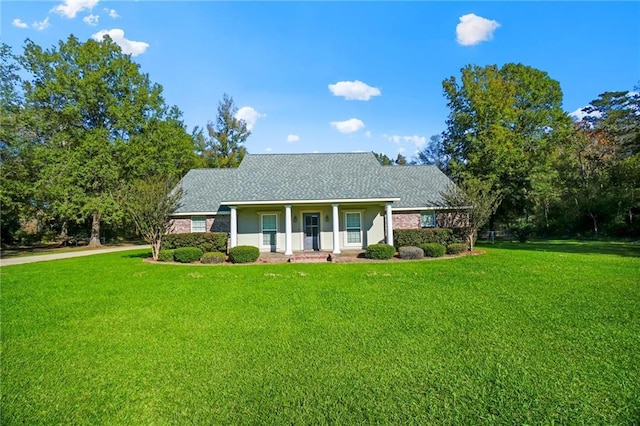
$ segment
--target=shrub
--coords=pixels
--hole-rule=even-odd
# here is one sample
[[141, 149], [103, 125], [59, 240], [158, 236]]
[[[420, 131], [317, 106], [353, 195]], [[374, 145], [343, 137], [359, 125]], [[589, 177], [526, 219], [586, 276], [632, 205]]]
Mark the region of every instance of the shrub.
[[519, 242], [523, 243], [529, 240], [534, 232], [535, 228], [532, 223], [523, 222], [518, 224], [510, 229], [511, 234], [517, 238]]
[[258, 258], [260, 254], [258, 247], [243, 245], [232, 247], [229, 251], [229, 260], [233, 263], [248, 263], [255, 262]]
[[398, 251], [400, 259], [420, 259], [424, 257], [424, 252], [422, 248], [413, 246], [407, 246], [403, 247], [400, 247]]
[[194, 233], [168, 234], [163, 236], [161, 247], [163, 249], [175, 249], [183, 247], [198, 247], [204, 252], [221, 252], [226, 253], [227, 249], [227, 243], [228, 233], [224, 232], [207, 232], [203, 233]]
[[365, 257], [371, 259], [377, 259], [381, 260], [388, 259], [392, 258], [395, 254], [396, 249], [392, 246], [387, 244], [373, 244], [369, 245], [365, 253]]
[[446, 248], [446, 253], [449, 254], [459, 254], [467, 250], [467, 245], [462, 243], [455, 243], [448, 245]]
[[173, 262], [174, 260], [174, 254], [175, 250], [171, 249], [163, 249], [165, 250], [160, 250], [158, 254], [158, 261], [167, 262]]
[[174, 257], [175, 261], [182, 263], [191, 263], [199, 260], [203, 254], [203, 252], [200, 248], [196, 247], [181, 247], [174, 250]]
[[454, 230], [447, 228], [428, 228], [424, 229], [406, 229], [394, 230], [394, 243], [395, 247], [412, 246], [419, 247], [423, 244], [430, 243], [437, 243], [445, 245], [459, 241], [457, 236], [454, 236]]
[[201, 260], [202, 264], [214, 264], [223, 263], [225, 260], [226, 256], [224, 253], [218, 252], [206, 252], [202, 255]]
[[437, 243], [426, 243], [428, 244], [423, 244], [419, 247], [423, 250], [425, 256], [430, 257], [443, 257], [446, 252], [446, 248], [444, 245]]

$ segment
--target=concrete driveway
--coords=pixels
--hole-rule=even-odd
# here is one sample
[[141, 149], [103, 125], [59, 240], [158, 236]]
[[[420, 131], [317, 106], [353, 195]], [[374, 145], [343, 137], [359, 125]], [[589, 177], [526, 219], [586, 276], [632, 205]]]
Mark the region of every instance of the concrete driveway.
[[89, 249], [77, 251], [72, 251], [60, 253], [56, 253], [37, 255], [0, 259], [0, 266], [6, 266], [30, 263], [47, 261], [93, 255], [98, 254], [126, 251], [141, 249], [151, 249], [151, 245], [128, 245], [124, 246]]

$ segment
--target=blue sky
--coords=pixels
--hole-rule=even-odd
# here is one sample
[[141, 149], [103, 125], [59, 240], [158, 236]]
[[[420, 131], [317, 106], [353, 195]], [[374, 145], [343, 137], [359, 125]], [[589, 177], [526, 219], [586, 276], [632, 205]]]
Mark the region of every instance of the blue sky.
[[164, 88], [165, 100], [180, 107], [189, 130], [215, 119], [217, 105], [225, 92], [231, 95], [254, 133], [246, 143], [249, 153], [329, 152], [376, 151], [395, 157], [399, 152], [410, 157], [433, 135], [444, 131], [448, 111], [440, 82], [468, 64], [486, 65], [518, 62], [543, 70], [562, 84], [565, 111], [572, 112], [586, 105], [600, 93], [610, 90], [631, 90], [640, 83], [640, 2], [213, 2], [209, 1], [177, 2], [73, 0], [43, 2], [1, 1], [1, 39], [19, 53], [26, 37], [47, 48], [72, 34], [83, 40], [108, 32], [141, 65], [141, 69]]

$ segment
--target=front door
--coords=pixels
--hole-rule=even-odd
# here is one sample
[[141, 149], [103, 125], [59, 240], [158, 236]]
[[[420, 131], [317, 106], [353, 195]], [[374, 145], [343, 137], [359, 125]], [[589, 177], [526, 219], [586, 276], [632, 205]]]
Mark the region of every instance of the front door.
[[319, 227], [320, 213], [303, 213], [304, 233], [304, 250], [312, 250], [316, 251], [319, 250]]

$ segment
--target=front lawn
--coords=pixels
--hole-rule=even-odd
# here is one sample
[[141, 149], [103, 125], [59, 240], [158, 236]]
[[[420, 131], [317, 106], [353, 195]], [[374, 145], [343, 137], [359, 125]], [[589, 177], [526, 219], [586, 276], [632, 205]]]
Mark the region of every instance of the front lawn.
[[640, 421], [640, 261], [638, 245], [563, 242], [486, 245], [487, 254], [433, 262], [415, 262], [328, 264], [286, 264], [182, 267], [141, 262], [142, 251], [124, 252], [1, 268], [1, 424], [186, 424], [314, 424], [318, 423], [471, 424], [633, 424]]

